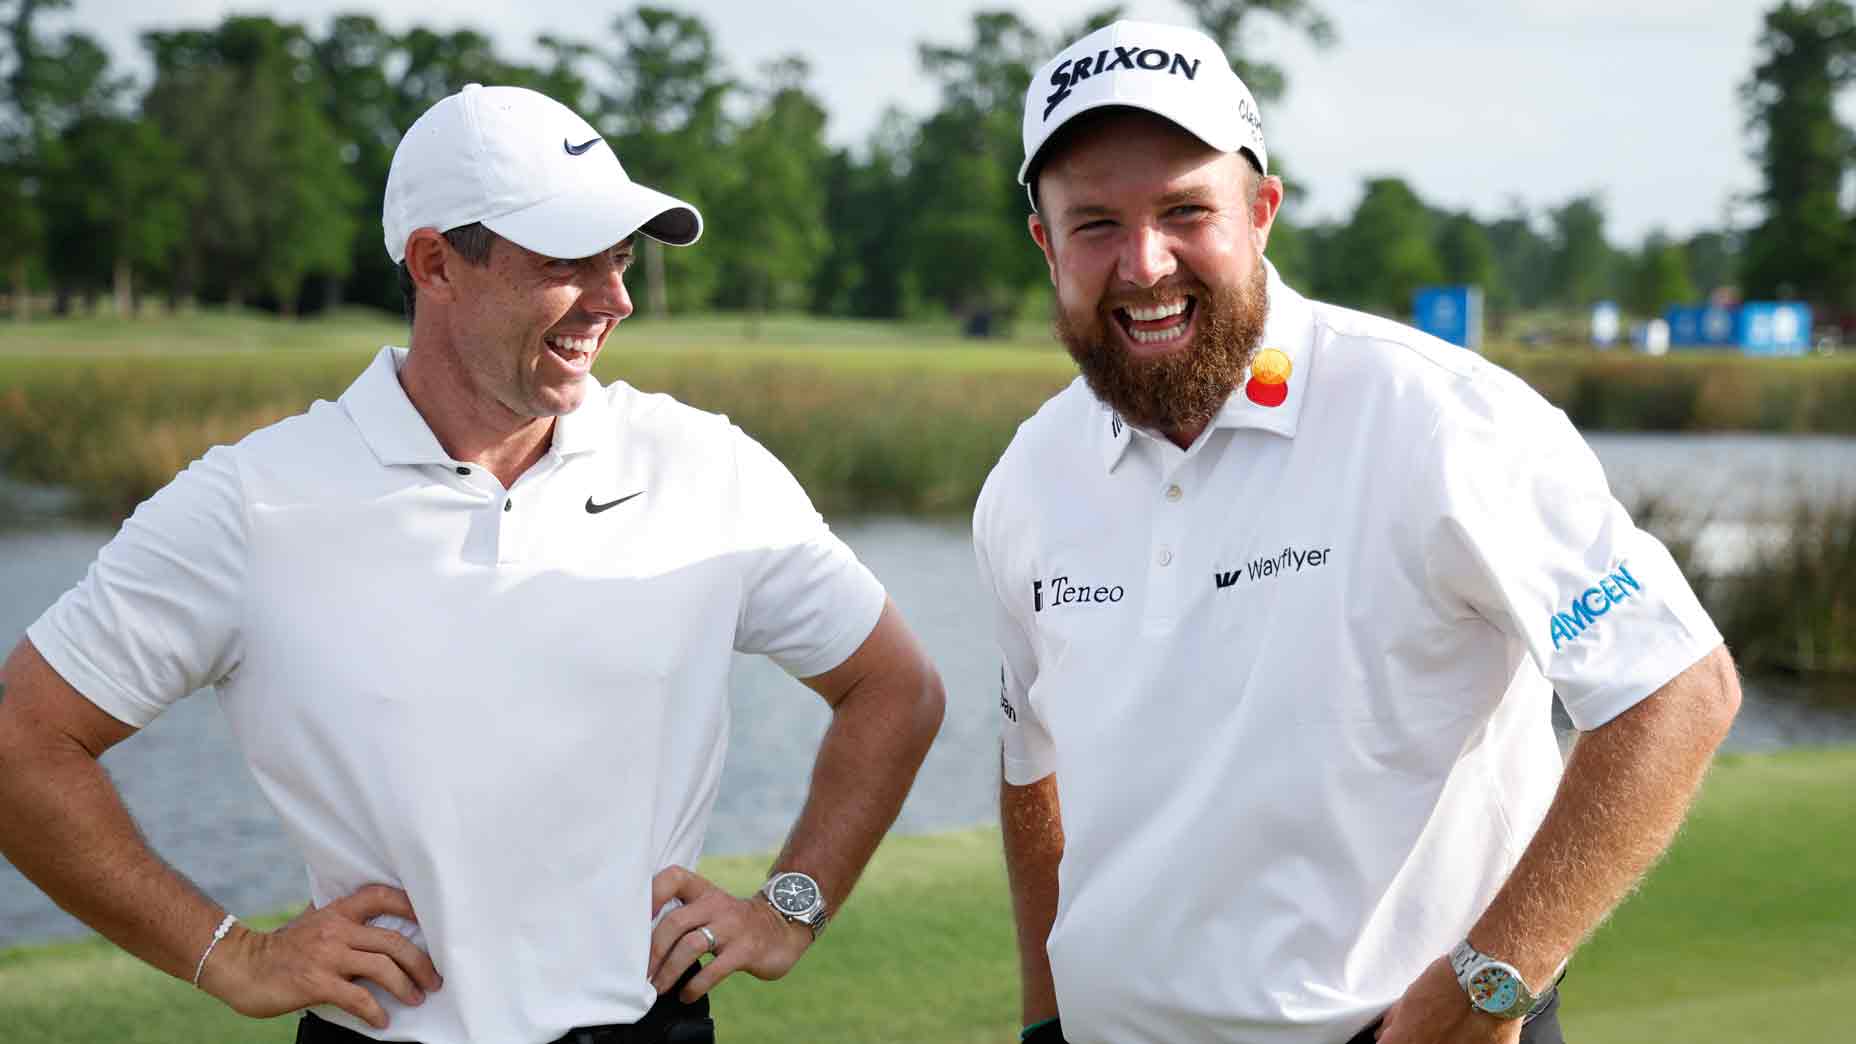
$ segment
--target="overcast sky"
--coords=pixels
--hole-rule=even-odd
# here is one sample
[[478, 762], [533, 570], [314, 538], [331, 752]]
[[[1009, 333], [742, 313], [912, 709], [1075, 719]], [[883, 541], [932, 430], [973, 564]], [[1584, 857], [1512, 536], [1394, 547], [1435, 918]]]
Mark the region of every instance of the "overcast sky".
[[[1589, 190], [1603, 194], [1612, 242], [1632, 246], [1654, 226], [1681, 235], [1749, 214], [1734, 202], [1758, 186], [1736, 88], [1751, 71], [1762, 12], [1777, 0], [1403, 0], [1318, 0], [1338, 28], [1338, 42], [1317, 52], [1300, 39], [1259, 26], [1246, 48], [1276, 58], [1289, 74], [1287, 97], [1262, 107], [1270, 153], [1308, 194], [1297, 205], [1302, 220], [1344, 217], [1358, 201], [1364, 177], [1386, 174], [1406, 177], [1427, 202], [1495, 218], [1519, 200], [1535, 212]], [[891, 103], [918, 114], [934, 109], [934, 88], [920, 77], [915, 45], [921, 41], [964, 43], [973, 10], [1011, 6], [1047, 32], [1072, 23], [1099, 2], [911, 0], [658, 0], [701, 16], [714, 31], [734, 73], [745, 77], [774, 56], [800, 52], [812, 62], [814, 87], [831, 115], [830, 137], [837, 143], [861, 142]], [[415, 25], [486, 30], [511, 57], [531, 57], [533, 37], [543, 32], [595, 42], [626, 4], [524, 4], [471, 0], [416, 4], [397, 0], [275, 0], [269, 3], [228, 3], [221, 0], [77, 0], [74, 13], [46, 25], [74, 25], [101, 38], [119, 58], [145, 68], [136, 35], [146, 28], [212, 24], [232, 10], [306, 22], [318, 30], [337, 11], [368, 11], [395, 30]], [[1124, 5], [1131, 17], [1184, 23], [1188, 18], [1175, 0], [1137, 0]]]

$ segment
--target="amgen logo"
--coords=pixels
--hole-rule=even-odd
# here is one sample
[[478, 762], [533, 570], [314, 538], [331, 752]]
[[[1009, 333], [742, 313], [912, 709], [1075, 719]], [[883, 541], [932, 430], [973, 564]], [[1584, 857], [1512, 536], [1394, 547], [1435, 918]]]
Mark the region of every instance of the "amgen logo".
[[1117, 46], [1100, 51], [1097, 55], [1065, 60], [1054, 69], [1049, 81], [1057, 90], [1048, 96], [1043, 118], [1048, 122], [1054, 109], [1071, 94], [1074, 85], [1092, 75], [1102, 75], [1118, 69], [1139, 70], [1184, 76], [1189, 80], [1195, 80], [1202, 59], [1188, 59], [1180, 54], [1156, 48], [1141, 48], [1137, 46], [1127, 47]]
[[1631, 598], [1642, 589], [1640, 582], [1635, 579], [1626, 566], [1620, 563], [1615, 570], [1598, 579], [1596, 585], [1585, 590], [1573, 598], [1567, 611], [1554, 613], [1550, 626], [1554, 649], [1558, 650], [1564, 642], [1574, 640], [1618, 604]]

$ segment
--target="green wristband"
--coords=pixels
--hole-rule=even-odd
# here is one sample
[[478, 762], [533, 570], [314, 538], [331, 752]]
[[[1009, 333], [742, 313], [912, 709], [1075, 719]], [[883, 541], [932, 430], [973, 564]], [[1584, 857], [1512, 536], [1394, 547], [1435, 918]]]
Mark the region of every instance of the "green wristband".
[[1020, 1034], [1021, 1041], [1027, 1040], [1032, 1034], [1044, 1027], [1058, 1021], [1058, 1017], [1052, 1017], [1032, 1024], [1023, 1028]]

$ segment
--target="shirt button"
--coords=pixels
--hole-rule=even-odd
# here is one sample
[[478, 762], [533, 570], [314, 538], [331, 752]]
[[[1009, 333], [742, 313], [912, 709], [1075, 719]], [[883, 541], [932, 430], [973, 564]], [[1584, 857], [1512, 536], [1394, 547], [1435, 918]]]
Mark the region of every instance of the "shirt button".
[[469, 467], [460, 465], [455, 470], [458, 475], [467, 476], [471, 474], [471, 470]]
[[1170, 550], [1164, 549], [1160, 551], [1157, 559], [1159, 564], [1164, 567], [1170, 565], [1173, 560], [1173, 555]]
[[513, 507], [513, 498], [506, 499], [503, 509], [505, 513], [512, 511]]
[[1171, 502], [1177, 502], [1181, 500], [1183, 496], [1183, 490], [1176, 484], [1168, 486], [1165, 492], [1165, 499]]

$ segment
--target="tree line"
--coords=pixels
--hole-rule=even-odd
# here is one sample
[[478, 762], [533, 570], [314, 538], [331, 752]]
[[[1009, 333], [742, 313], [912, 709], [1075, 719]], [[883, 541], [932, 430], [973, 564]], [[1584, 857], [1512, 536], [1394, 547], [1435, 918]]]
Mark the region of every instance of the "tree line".
[[[380, 240], [379, 205], [398, 135], [432, 103], [471, 81], [532, 86], [576, 108], [607, 137], [633, 177], [698, 203], [715, 232], [699, 250], [647, 250], [639, 296], [646, 313], [779, 310], [883, 318], [950, 312], [982, 331], [1044, 299], [1044, 264], [1025, 239], [1025, 197], [1012, 178], [1020, 157], [1020, 106], [1034, 69], [1061, 45], [1121, 14], [1105, 7], [1048, 36], [1009, 10], [973, 14], [965, 39], [919, 43], [920, 73], [939, 88], [936, 110], [920, 118], [891, 107], [863, 143], [833, 147], [805, 58], [789, 55], [745, 73], [730, 67], [700, 15], [646, 4], [617, 15], [600, 45], [548, 34], [536, 40], [537, 61], [513, 61], [477, 30], [391, 32], [369, 15], [339, 15], [322, 32], [266, 17], [230, 16], [216, 26], [144, 32], [153, 77], [144, 85], [119, 72], [93, 37], [43, 32], [43, 19], [72, 0], [0, 0], [0, 276], [19, 315], [35, 295], [51, 294], [58, 310], [108, 294], [125, 310], [141, 295], [270, 307], [286, 314], [345, 302], [398, 309], [397, 284]], [[1672, 239], [1658, 232], [1628, 250], [1607, 239], [1602, 197], [1586, 194], [1534, 212], [1518, 202], [1495, 220], [1430, 205], [1402, 178], [1371, 178], [1351, 216], [1335, 222], [1298, 221], [1292, 156], [1286, 157], [1292, 198], [1269, 249], [1287, 279], [1325, 299], [1394, 315], [1408, 310], [1413, 288], [1443, 281], [1481, 284], [1491, 316], [1584, 306], [1609, 297], [1644, 315], [1732, 284], [1754, 297], [1801, 297], [1833, 311], [1856, 309], [1856, 219], [1841, 195], [1856, 149], [1833, 104], [1856, 75], [1856, 23], [1849, 0], [1783, 3], [1765, 17], [1760, 60], [1742, 88], [1751, 145], [1763, 172], [1759, 224]], [[1286, 89], [1282, 70], [1243, 51], [1245, 25], [1267, 18], [1325, 44], [1333, 28], [1309, 0], [1188, 0], [1187, 6], [1266, 104]]]

